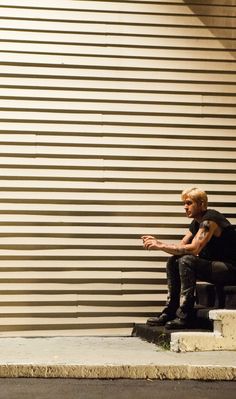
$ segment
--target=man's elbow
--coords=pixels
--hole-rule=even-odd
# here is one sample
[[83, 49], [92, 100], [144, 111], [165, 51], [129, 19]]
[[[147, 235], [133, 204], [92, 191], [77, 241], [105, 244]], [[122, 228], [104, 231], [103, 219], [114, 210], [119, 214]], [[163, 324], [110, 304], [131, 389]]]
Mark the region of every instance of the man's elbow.
[[198, 256], [200, 251], [200, 248], [199, 248], [195, 246], [188, 248], [188, 253], [195, 256]]
[[194, 256], [198, 256], [199, 254], [199, 250], [193, 250], [192, 253]]

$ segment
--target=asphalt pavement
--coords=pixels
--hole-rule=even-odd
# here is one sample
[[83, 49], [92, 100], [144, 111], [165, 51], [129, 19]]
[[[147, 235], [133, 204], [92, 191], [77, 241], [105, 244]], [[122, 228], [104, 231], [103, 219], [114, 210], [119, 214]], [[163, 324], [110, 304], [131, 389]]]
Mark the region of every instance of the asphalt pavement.
[[236, 386], [236, 382], [227, 381], [186, 381], [134, 380], [121, 379], [115, 380], [59, 379], [45, 379], [25, 378], [11, 379], [8, 378], [4, 379], [0, 379], [0, 399], [51, 399], [53, 398], [60, 399], [148, 399], [220, 399], [224, 398], [231, 399], [235, 399]]

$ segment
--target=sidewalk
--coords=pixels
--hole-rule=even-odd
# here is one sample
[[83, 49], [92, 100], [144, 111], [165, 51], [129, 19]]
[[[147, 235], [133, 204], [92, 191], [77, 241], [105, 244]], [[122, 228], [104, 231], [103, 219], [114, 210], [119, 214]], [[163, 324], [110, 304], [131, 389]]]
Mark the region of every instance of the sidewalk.
[[164, 350], [154, 344], [145, 342], [135, 337], [47, 337], [43, 338], [0, 337], [0, 377], [42, 377], [49, 378], [53, 377], [74, 378], [108, 378], [113, 379], [120, 378], [143, 379], [184, 379], [207, 380], [236, 380], [236, 351], [223, 351], [176, 353]]

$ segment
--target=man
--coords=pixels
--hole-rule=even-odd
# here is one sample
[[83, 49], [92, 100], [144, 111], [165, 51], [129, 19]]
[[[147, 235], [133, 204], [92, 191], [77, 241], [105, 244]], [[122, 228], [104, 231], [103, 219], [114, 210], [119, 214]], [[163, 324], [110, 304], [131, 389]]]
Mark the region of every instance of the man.
[[193, 310], [195, 298], [195, 286], [197, 280], [205, 281], [218, 284], [227, 285], [236, 284], [236, 232], [228, 220], [218, 211], [211, 209], [207, 209], [208, 198], [206, 193], [197, 188], [183, 190], [181, 197], [187, 217], [193, 219], [188, 231], [179, 244], [168, 244], [160, 241], [152, 236], [143, 236], [143, 245], [148, 250], [161, 250], [172, 255], [167, 262], [167, 276], [168, 294], [166, 306], [159, 317], [154, 317], [147, 320], [147, 324], [154, 326], [163, 325], [168, 329], [178, 329], [187, 328], [190, 324], [193, 314]]

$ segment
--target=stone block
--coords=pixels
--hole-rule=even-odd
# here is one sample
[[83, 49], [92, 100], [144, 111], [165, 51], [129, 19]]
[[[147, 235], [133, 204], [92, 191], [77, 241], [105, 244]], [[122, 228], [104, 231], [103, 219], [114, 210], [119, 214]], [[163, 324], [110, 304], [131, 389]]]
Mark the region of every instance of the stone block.
[[209, 312], [209, 317], [213, 320], [214, 324], [214, 332], [189, 332], [181, 331], [172, 333], [171, 335], [170, 350], [177, 352], [207, 351], [222, 350], [226, 351], [229, 350], [236, 350], [236, 341], [235, 337], [236, 325], [236, 310], [218, 309], [214, 309]]

